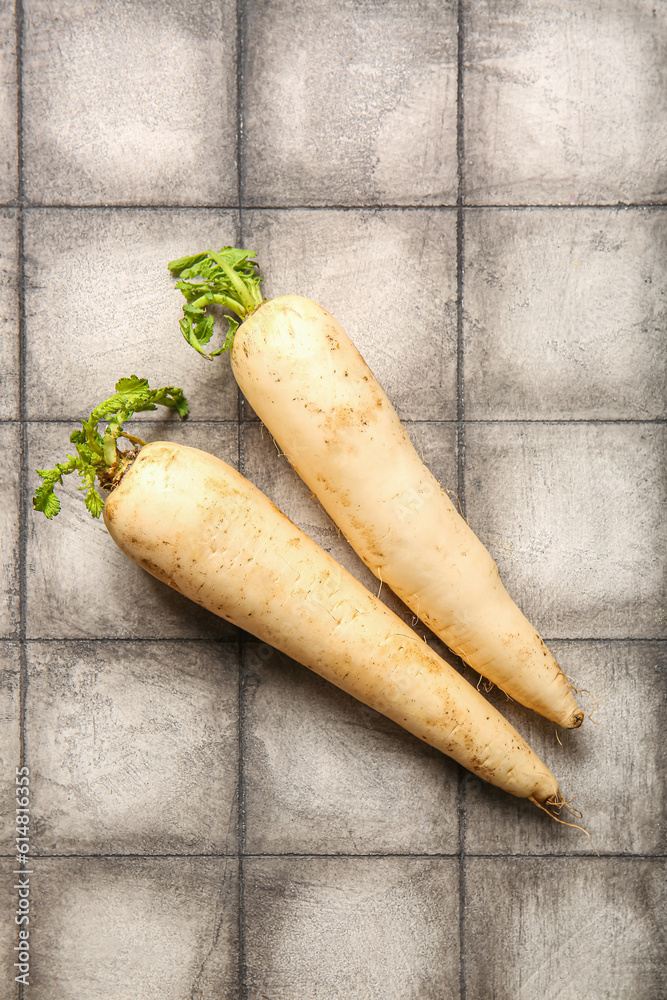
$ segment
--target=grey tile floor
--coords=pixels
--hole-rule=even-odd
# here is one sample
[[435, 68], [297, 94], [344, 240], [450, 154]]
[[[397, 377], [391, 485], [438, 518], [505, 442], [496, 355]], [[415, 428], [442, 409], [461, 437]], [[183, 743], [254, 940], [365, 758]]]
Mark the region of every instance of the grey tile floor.
[[[655, 0], [183, 0], [18, 0], [0, 5], [0, 441], [4, 455], [0, 515], [0, 673], [1, 845], [0, 1000], [367, 1000], [660, 1000], [664, 999], [666, 545], [667, 95], [667, 5]], [[207, 448], [236, 465], [367, 585], [375, 582], [291, 470], [238, 392], [225, 358], [207, 366], [176, 331], [180, 305], [164, 264], [173, 256], [225, 242], [250, 246], [260, 255], [267, 296], [290, 291], [312, 296], [338, 316], [382, 382], [430, 467], [460, 498], [470, 523], [494, 554], [509, 590], [546, 637], [569, 675], [598, 698], [597, 724], [564, 734], [493, 691], [489, 694], [574, 794], [601, 858], [583, 837], [480, 781], [307, 671], [191, 604], [126, 561], [68, 483], [59, 520], [48, 524], [29, 510], [35, 469], [61, 458], [73, 424], [130, 372], [185, 387], [193, 410], [188, 425], [146, 417], [144, 432]], [[15, 984], [14, 772], [21, 762], [30, 767], [32, 794], [31, 985]]]

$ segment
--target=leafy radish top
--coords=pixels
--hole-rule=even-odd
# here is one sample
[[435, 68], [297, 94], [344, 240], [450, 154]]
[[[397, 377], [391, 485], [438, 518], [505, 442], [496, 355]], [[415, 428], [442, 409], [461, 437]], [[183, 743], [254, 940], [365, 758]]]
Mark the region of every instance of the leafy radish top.
[[[223, 353], [232, 346], [234, 335], [239, 325], [262, 304], [263, 300], [259, 285], [262, 280], [257, 273], [258, 262], [249, 259], [255, 257], [254, 252], [224, 246], [218, 253], [210, 250], [169, 262], [168, 267], [172, 274], [180, 278], [176, 286], [183, 294], [187, 303], [183, 308], [184, 315], [179, 324], [186, 341], [207, 359]], [[225, 315], [228, 325], [226, 337], [222, 348], [209, 352], [203, 350], [213, 334], [214, 316], [206, 314], [206, 306], [215, 304], [222, 306], [235, 315]]]
[[[86, 420], [82, 420], [82, 430], [73, 431], [69, 440], [76, 445], [76, 455], [67, 455], [67, 461], [56, 465], [54, 469], [36, 471], [44, 482], [36, 490], [33, 499], [34, 509], [42, 512], [50, 519], [57, 515], [60, 509], [60, 502], [54, 492], [55, 485], [62, 483], [64, 475], [77, 471], [83, 482], [79, 489], [86, 490], [85, 505], [94, 518], [99, 518], [104, 506], [104, 501], [94, 486], [96, 477], [104, 489], [110, 490], [115, 487], [136, 456], [138, 448], [145, 444], [143, 440], [123, 431], [123, 423], [137, 412], [157, 409], [158, 404], [176, 411], [183, 420], [188, 416], [188, 405], [182, 390], [171, 386], [151, 390], [148, 381], [133, 375], [117, 381], [115, 394], [97, 406]], [[118, 437], [126, 438], [135, 447], [124, 450], [117, 448]], [[102, 434], [98, 429], [101, 420], [107, 423]]]

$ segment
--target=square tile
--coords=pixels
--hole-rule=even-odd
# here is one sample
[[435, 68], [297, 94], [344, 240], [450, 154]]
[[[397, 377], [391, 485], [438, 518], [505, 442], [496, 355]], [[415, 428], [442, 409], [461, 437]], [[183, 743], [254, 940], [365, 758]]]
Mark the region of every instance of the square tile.
[[465, 191], [467, 204], [522, 204], [648, 202], [663, 200], [665, 193], [665, 157], [667, 153], [667, 99], [663, 85], [664, 45], [667, 15], [664, 5], [637, 0], [611, 0], [603, 6], [593, 0], [464, 0]]
[[[376, 594], [400, 617], [414, 627], [417, 623], [414, 615], [386, 586], [380, 587], [379, 581], [354, 552], [340, 531], [281, 453], [263, 425], [256, 423], [245, 423], [241, 428], [243, 439], [243, 473], [276, 504], [289, 518], [369, 589]], [[456, 429], [454, 424], [422, 423], [406, 423], [405, 427], [413, 443], [434, 475], [445, 485], [456, 482]], [[420, 623], [419, 630], [422, 635], [424, 628]]]
[[1, 453], [5, 458], [3, 474], [0, 480], [0, 572], [1, 585], [0, 604], [0, 637], [12, 637], [16, 635], [19, 625], [19, 506], [20, 502], [19, 473], [21, 446], [20, 430], [17, 424], [0, 424], [0, 445]]
[[[598, 853], [665, 854], [667, 845], [666, 829], [660, 818], [664, 815], [664, 774], [667, 763], [663, 733], [662, 709], [667, 695], [667, 643], [580, 642], [554, 642], [551, 649], [576, 689], [586, 688], [592, 693], [576, 696], [582, 707], [592, 711], [596, 698], [598, 707], [580, 730], [554, 731], [554, 726], [494, 689], [487, 697], [506, 716], [558, 778], [563, 793], [583, 815], [581, 820], [562, 814], [564, 820], [581, 824], [589, 833]], [[584, 834], [551, 821], [528, 802], [509, 796], [468, 774], [465, 778], [466, 852], [490, 854], [545, 853], [594, 853]]]
[[456, 420], [456, 217], [454, 212], [426, 210], [366, 211], [294, 211], [244, 211], [244, 242], [256, 252], [266, 281], [262, 288], [267, 298], [287, 294], [305, 295], [321, 304], [338, 319], [384, 388], [403, 420]]
[[[59, 490], [62, 506], [60, 514], [52, 522], [33, 510], [28, 510], [28, 597], [27, 626], [29, 638], [231, 638], [238, 634], [233, 626], [195, 604], [133, 563], [116, 547], [101, 520], [94, 520], [84, 506], [84, 496], [78, 490], [78, 476], [70, 475]], [[165, 423], [142, 424], [134, 421], [135, 432], [155, 440], [165, 439], [210, 451], [235, 466], [237, 458], [237, 426], [227, 424], [212, 425], [180, 423], [177, 418]], [[32, 469], [51, 468], [70, 451], [69, 436], [75, 425], [34, 423], [29, 428], [29, 490], [40, 484]]]
[[112, 997], [116, 1000], [180, 1000], [186, 996], [204, 1000], [235, 1000], [238, 996], [238, 908], [237, 861], [230, 859], [211, 858], [39, 859], [33, 866], [35, 929], [30, 991], [32, 1000], [80, 1000], [84, 997]]
[[653, 419], [667, 416], [667, 342], [664, 332], [664, 317], [667, 310], [667, 279], [663, 264], [667, 251], [667, 212], [647, 209], [554, 211], [468, 210], [465, 221], [464, 356], [465, 414], [470, 419]]
[[2, 782], [0, 786], [0, 855], [10, 854], [15, 850], [16, 824], [16, 769], [20, 764], [20, 651], [17, 643], [0, 642], [0, 766], [2, 770]]
[[347, 3], [343, 0], [321, 0], [296, 6], [288, 0], [267, 0], [260, 4], [245, 5], [246, 17], [243, 68], [244, 164], [244, 197], [251, 205], [453, 204], [457, 190], [456, 113], [457, 79], [456, 34], [457, 5], [449, 0], [395, 0], [391, 3]]
[[245, 901], [246, 956], [249, 1000], [270, 996], [272, 1000], [330, 1000], [381, 997], [385, 1000], [403, 1000], [410, 995], [425, 1000], [459, 1000], [458, 862], [454, 859], [362, 858], [246, 859]]
[[213, 243], [219, 245], [234, 241], [237, 233], [237, 212], [197, 210], [52, 210], [29, 210], [26, 215], [25, 249], [27, 261], [26, 316], [27, 361], [26, 366], [27, 411], [31, 419], [78, 419], [111, 394], [118, 378], [134, 373], [149, 378], [151, 385], [180, 385], [190, 401], [192, 420], [237, 419], [238, 392], [227, 357], [209, 364], [186, 343], [179, 330], [183, 298], [167, 268], [168, 261]]
[[608, 1000], [622, 997], [634, 1000], [656, 1000], [663, 995], [664, 973], [661, 926], [665, 903], [665, 863], [625, 859], [544, 859], [469, 859], [466, 863], [465, 971], [468, 997], [502, 1000], [558, 1000], [575, 996]]
[[458, 768], [452, 760], [408, 734], [405, 730], [265, 644], [244, 647], [246, 669], [244, 718], [246, 803], [245, 848], [249, 853], [368, 854], [415, 853], [454, 854], [458, 849]]
[[19, 316], [18, 293], [18, 224], [16, 212], [12, 210], [0, 210], [0, 420], [18, 419], [19, 413]]
[[190, 0], [155, 4], [147, 0], [125, 0], [111, 8], [102, 0], [82, 0], [78, 3], [26, 0], [23, 93], [25, 183], [27, 198], [40, 204], [149, 204], [221, 205], [237, 203], [236, 140], [237, 123], [236, 68], [236, 14], [234, 0]]
[[0, 37], [4, 41], [0, 46], [0, 133], [3, 138], [0, 154], [0, 202], [5, 203], [18, 198], [17, 98], [16, 47], [16, 29], [15, 4], [5, 3], [0, 6]]
[[664, 472], [667, 428], [657, 424], [511, 423], [468, 424], [466, 428], [466, 498], [469, 523], [495, 558], [505, 585], [526, 616], [545, 638], [663, 638], [667, 634], [665, 553], [667, 544], [664, 510], [667, 488]]
[[27, 755], [31, 771], [33, 823], [32, 850], [38, 854], [155, 854], [228, 853], [236, 851], [236, 800], [238, 769], [238, 650], [235, 644], [184, 643], [29, 643], [29, 679], [26, 716]]

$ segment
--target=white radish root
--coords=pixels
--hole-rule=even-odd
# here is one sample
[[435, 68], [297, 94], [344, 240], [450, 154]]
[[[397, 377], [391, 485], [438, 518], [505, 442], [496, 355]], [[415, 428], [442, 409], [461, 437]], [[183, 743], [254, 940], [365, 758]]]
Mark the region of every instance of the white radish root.
[[281, 513], [259, 490], [221, 460], [198, 450], [162, 441], [144, 446], [105, 504], [103, 517], [113, 539], [125, 553], [159, 579], [211, 611], [269, 643], [450, 756], [482, 778], [514, 794], [542, 804], [561, 799], [556, 778], [507, 721], [468, 682], [393, 613]]
[[300, 296], [283, 296], [263, 303], [237, 329], [231, 349], [231, 364], [239, 386], [288, 459], [368, 567], [464, 661], [514, 699], [567, 728], [580, 727], [584, 717], [557, 662], [536, 631], [509, 596], [500, 579], [495, 562], [419, 457], [387, 396], [336, 319], [318, 304]]

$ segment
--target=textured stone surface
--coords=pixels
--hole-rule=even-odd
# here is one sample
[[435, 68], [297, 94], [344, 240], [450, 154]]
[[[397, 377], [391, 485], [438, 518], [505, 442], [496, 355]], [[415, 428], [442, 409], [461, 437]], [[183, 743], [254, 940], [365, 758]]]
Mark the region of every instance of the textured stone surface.
[[35, 953], [31, 970], [30, 995], [38, 1000], [113, 997], [117, 1000], [134, 1000], [139, 996], [152, 1000], [181, 1000], [186, 996], [205, 1000], [235, 1000], [238, 996], [238, 916], [237, 861], [219, 858], [128, 858], [120, 859], [96, 858], [88, 859], [41, 859], [34, 862]]
[[252, 853], [288, 853], [331, 854], [454, 853], [458, 850], [457, 767], [452, 761], [405, 732], [401, 728], [264, 644], [246, 648], [246, 702], [244, 710], [246, 800], [246, 849]]
[[[0, 671], [1, 853], [11, 848], [13, 775], [22, 736], [34, 771], [31, 1000], [315, 1000], [571, 1000], [663, 1000], [664, 795], [665, 533], [666, 102], [663, 83], [667, 12], [656, 0], [463, 0], [187, 0], [162, 4], [139, 0], [25, 0], [0, 6], [0, 440], [6, 460], [0, 485]], [[547, 639], [597, 720], [566, 734], [495, 691], [488, 694], [555, 772], [603, 857], [599, 861], [585, 836], [475, 778], [316, 677], [197, 607], [129, 562], [85, 511], [74, 481], [62, 486], [63, 509], [53, 524], [29, 511], [36, 470], [65, 456], [75, 423], [131, 372], [184, 388], [192, 406], [188, 425], [151, 413], [133, 426], [140, 436], [192, 443], [231, 461], [376, 594], [380, 587], [291, 469], [238, 391], [226, 357], [209, 364], [184, 344], [178, 329], [182, 301], [165, 266], [172, 257], [238, 242], [259, 252], [266, 294], [300, 293], [318, 300], [341, 321], [393, 401], [419, 451], [442, 485], [461, 494], [472, 526], [487, 543], [512, 594]], [[0, 1000], [15, 1000], [13, 856], [0, 864]], [[24, 691], [27, 724], [20, 734], [18, 641], [24, 636], [29, 682]], [[409, 624], [415, 617], [383, 586], [380, 596]], [[25, 488], [25, 532], [20, 533], [19, 484]], [[16, 102], [17, 55], [23, 88]]]
[[28, 654], [29, 679], [26, 722], [27, 755], [31, 770], [33, 823], [32, 849], [38, 853], [110, 854], [227, 853], [236, 851], [238, 652], [236, 644], [144, 643], [140, 644], [79, 642], [70, 644], [30, 644]]
[[469, 523], [494, 555], [506, 587], [529, 619], [546, 637], [663, 638], [667, 632], [665, 554], [667, 547], [665, 452], [667, 443], [664, 424], [491, 423], [469, 425], [466, 431], [466, 495]]
[[28, 211], [26, 221], [25, 249], [27, 258], [26, 323], [27, 356], [26, 367], [27, 408], [30, 419], [79, 419], [112, 393], [117, 378], [134, 373], [149, 379], [151, 385], [181, 385], [190, 401], [192, 421], [236, 419], [238, 392], [226, 357], [209, 364], [184, 341], [178, 326], [184, 300], [167, 268], [168, 261], [212, 244], [217, 248], [236, 241], [237, 213], [222, 211], [51, 210]]
[[667, 34], [667, 12], [664, 5], [640, 0], [611, 0], [602, 6], [593, 0], [465, 0], [465, 60], [464, 83], [465, 121], [465, 190], [467, 203], [522, 204], [648, 202], [664, 200], [666, 192], [667, 130], [666, 120], [667, 102], [663, 80]]
[[18, 285], [18, 227], [16, 211], [2, 210], [0, 214], [0, 419], [16, 419], [19, 415], [19, 388]]
[[0, 781], [0, 855], [9, 853], [15, 849], [16, 769], [20, 764], [20, 731], [19, 727], [20, 707], [19, 677], [20, 665], [20, 652], [18, 643], [0, 642], [0, 763], [2, 777]]
[[0, 424], [0, 451], [3, 457], [3, 469], [0, 485], [0, 637], [10, 637], [17, 633], [19, 622], [19, 473], [20, 449], [20, 435], [18, 426], [14, 424]]
[[[56, 520], [50, 522], [41, 514], [29, 512], [27, 632], [32, 638], [89, 638], [112, 637], [151, 638], [210, 638], [235, 636], [234, 627], [189, 601], [133, 563], [115, 545], [101, 520], [94, 520], [85, 508], [83, 494], [78, 492], [74, 473], [58, 491], [63, 507]], [[237, 458], [237, 434], [235, 425], [181, 424], [177, 418], [166, 424], [143, 425], [145, 435], [152, 440], [166, 439], [212, 451], [234, 466]], [[30, 425], [29, 469], [50, 468], [67, 453], [72, 425], [55, 423]], [[39, 481], [31, 475], [31, 488]], [[142, 425], [135, 423], [137, 433]]]
[[347, 3], [342, 0], [322, 0], [296, 4], [286, 0], [267, 0], [246, 5], [246, 41], [244, 51], [244, 194], [249, 203], [269, 205], [452, 204], [456, 199], [456, 5], [449, 0], [393, 0], [387, 3]]
[[189, 0], [156, 5], [147, 0], [123, 0], [111, 8], [101, 0], [83, 0], [79, 3], [26, 0], [25, 7], [25, 42], [23, 108], [26, 193], [31, 201], [46, 204], [159, 204], [214, 205], [236, 203], [236, 21], [234, 0]]
[[256, 1000], [269, 996], [274, 1000], [310, 1000], [314, 995], [325, 1000], [342, 997], [353, 1000], [370, 997], [397, 1000], [412, 995], [424, 1000], [447, 1000], [459, 996], [457, 862], [451, 859], [367, 858], [266, 858], [246, 861], [245, 924], [249, 998]]
[[14, 10], [14, 4], [5, 3], [0, 6], [0, 94], [0, 132], [3, 138], [0, 150], [0, 202], [10, 202], [18, 196], [18, 169], [17, 156], [18, 152], [17, 131], [17, 74], [16, 51], [16, 32]]
[[664, 979], [661, 970], [664, 954], [660, 916], [665, 904], [665, 863], [624, 859], [507, 859], [469, 859], [466, 864], [466, 981], [468, 997], [492, 997], [504, 1000], [555, 1000], [574, 995], [606, 1000], [627, 997], [636, 1000], [656, 1000], [663, 995]]
[[663, 263], [667, 254], [667, 214], [659, 209], [552, 211], [538, 209], [529, 211], [477, 210], [466, 214], [465, 336], [464, 355], [465, 414], [468, 419], [663, 419], [667, 413], [666, 375], [667, 371], [667, 277]]
[[244, 211], [244, 244], [256, 251], [265, 278], [264, 295], [301, 294], [317, 301], [337, 318], [376, 375], [403, 420], [447, 420], [456, 418], [456, 214], [448, 211], [297, 211]]
[[[667, 644], [652, 642], [554, 642], [550, 648], [577, 689], [588, 689], [576, 698], [591, 715], [580, 730], [555, 732], [553, 724], [515, 703], [509, 703], [504, 695], [496, 690], [487, 697], [515, 726], [555, 774], [567, 799], [574, 797], [573, 806], [583, 814], [581, 819], [562, 813], [562, 819], [581, 824], [589, 832], [595, 849], [601, 853], [664, 854], [667, 846], [664, 775], [667, 762], [662, 734], [664, 707], [667, 696]], [[466, 851], [487, 854], [545, 853], [593, 853], [593, 847], [581, 832], [552, 822], [529, 803], [510, 797], [469, 775], [465, 778]]]

